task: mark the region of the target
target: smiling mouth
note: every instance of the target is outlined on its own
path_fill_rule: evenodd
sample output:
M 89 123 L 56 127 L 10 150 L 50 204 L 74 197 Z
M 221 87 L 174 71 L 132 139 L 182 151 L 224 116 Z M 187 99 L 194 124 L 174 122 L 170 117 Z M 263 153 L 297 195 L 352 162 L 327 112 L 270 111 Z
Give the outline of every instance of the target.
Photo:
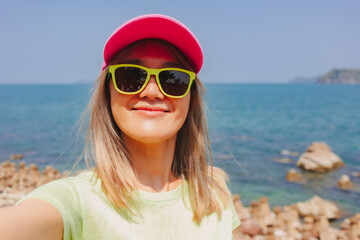
M 153 108 L 132 108 L 132 110 L 137 111 L 142 111 L 157 112 L 165 112 L 165 113 L 169 112 L 168 110 Z

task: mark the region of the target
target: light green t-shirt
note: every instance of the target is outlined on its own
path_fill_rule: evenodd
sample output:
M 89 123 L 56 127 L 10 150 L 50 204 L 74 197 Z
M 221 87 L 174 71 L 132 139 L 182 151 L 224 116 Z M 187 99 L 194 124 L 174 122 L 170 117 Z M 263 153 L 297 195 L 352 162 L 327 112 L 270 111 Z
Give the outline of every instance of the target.
M 220 240 L 232 239 L 232 230 L 239 226 L 240 222 L 233 205 L 223 210 L 220 218 L 214 213 L 204 218 L 199 226 L 192 221 L 193 214 L 186 199 L 182 197 L 183 193 L 187 197 L 188 189 L 188 185 L 186 181 L 179 187 L 168 192 L 154 193 L 138 191 L 138 195 L 141 203 L 140 208 L 141 216 L 134 217 L 130 218 L 126 211 L 117 210 L 103 192 L 101 188 L 101 180 L 95 181 L 96 178 L 94 172 L 84 172 L 75 177 L 70 177 L 52 182 L 42 186 L 32 192 L 19 202 L 26 199 L 35 198 L 43 199 L 53 205 L 60 213 L 63 219 L 64 229 L 64 240 L 78 240 L 82 239 L 87 240 L 113 239 L 126 240 L 159 240 L 180 239 L 185 240 L 193 239 Z

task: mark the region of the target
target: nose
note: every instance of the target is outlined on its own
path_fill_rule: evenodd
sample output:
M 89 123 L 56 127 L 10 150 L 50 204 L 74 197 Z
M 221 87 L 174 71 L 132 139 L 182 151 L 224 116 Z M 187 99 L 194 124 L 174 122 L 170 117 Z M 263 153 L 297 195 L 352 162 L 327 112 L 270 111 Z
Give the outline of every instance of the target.
M 160 90 L 158 86 L 154 75 L 151 75 L 149 81 L 143 90 L 140 92 L 139 97 L 142 98 L 147 98 L 151 100 L 156 100 L 156 99 L 160 100 L 164 99 L 164 96 Z

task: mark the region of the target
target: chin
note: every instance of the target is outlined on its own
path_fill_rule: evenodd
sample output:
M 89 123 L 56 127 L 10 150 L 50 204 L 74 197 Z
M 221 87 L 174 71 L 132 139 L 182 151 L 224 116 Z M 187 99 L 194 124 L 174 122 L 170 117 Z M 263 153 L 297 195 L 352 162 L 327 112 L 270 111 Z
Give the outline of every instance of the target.
M 141 134 L 133 137 L 134 139 L 140 142 L 147 143 L 159 143 L 167 141 L 173 138 L 177 139 L 176 138 L 176 134 L 159 134 L 159 132 L 150 133 L 144 134 L 144 132 Z M 130 135 L 129 137 L 131 137 Z

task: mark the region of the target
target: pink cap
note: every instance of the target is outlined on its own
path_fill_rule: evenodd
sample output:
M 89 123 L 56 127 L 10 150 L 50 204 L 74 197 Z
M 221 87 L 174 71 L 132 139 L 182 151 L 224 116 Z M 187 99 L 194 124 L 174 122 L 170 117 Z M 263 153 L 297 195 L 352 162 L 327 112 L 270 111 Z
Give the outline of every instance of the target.
M 104 53 L 104 61 L 102 71 L 116 55 L 120 51 L 128 45 L 136 41 L 149 38 L 154 38 L 164 40 L 169 42 L 176 46 L 184 55 L 188 59 L 189 63 L 197 74 L 200 70 L 203 63 L 203 53 L 200 44 L 193 33 L 182 23 L 175 19 L 164 15 L 156 14 L 147 14 L 149 15 L 144 15 L 131 19 L 122 25 L 113 33 L 105 44 Z

